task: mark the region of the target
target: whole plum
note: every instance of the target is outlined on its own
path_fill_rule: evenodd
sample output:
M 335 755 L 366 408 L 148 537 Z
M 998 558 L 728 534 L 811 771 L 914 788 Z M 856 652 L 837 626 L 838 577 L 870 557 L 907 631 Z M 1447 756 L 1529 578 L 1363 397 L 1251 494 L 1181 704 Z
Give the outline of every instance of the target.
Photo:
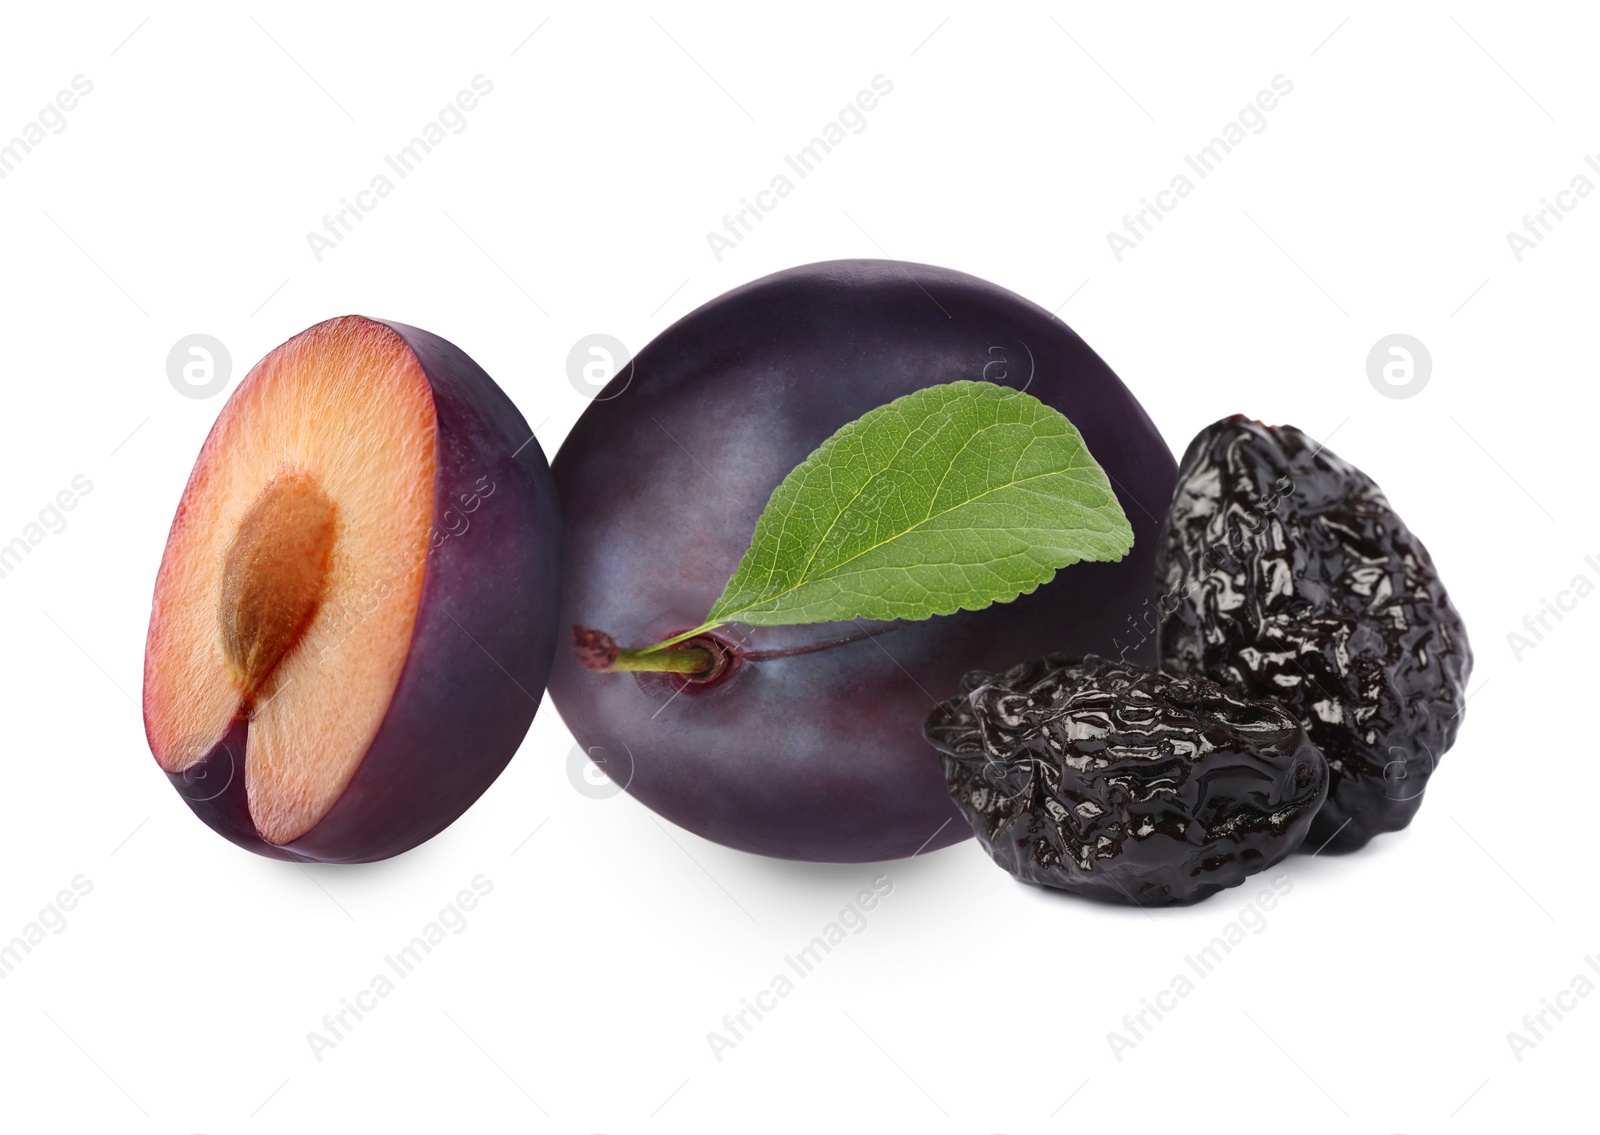
M 1148 416 L 1107 364 L 1062 321 L 1012 292 L 957 271 L 892 261 L 846 260 L 796 267 L 744 285 L 704 305 L 665 330 L 620 371 L 580 417 L 552 464 L 564 516 L 564 622 L 602 629 L 616 642 L 642 646 L 697 627 L 739 562 L 769 496 L 789 472 L 843 425 L 901 396 L 935 384 L 976 378 L 1024 390 L 1070 419 L 1107 475 L 1134 530 L 1133 551 L 1117 563 L 1079 563 L 1015 601 L 912 623 L 719 629 L 711 636 L 731 661 L 710 681 L 667 674 L 591 673 L 571 650 L 558 650 L 549 687 L 557 707 L 584 750 L 628 792 L 673 822 L 725 845 L 784 858 L 844 862 L 890 859 L 954 843 L 970 834 L 946 793 L 941 770 L 922 738 L 922 720 L 967 671 L 1003 667 L 1048 652 L 1120 654 L 1135 662 L 1153 662 L 1153 642 L 1120 643 L 1132 616 L 1148 601 L 1156 537 L 1175 485 L 1175 461 Z M 822 651 L 803 648 L 854 636 Z

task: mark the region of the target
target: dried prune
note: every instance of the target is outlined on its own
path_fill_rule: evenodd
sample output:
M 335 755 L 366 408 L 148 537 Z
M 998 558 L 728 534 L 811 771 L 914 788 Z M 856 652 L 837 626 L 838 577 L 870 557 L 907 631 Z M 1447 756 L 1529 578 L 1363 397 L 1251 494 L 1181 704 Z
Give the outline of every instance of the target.
M 1167 675 L 1125 662 L 1051 654 L 998 675 L 977 671 L 963 679 L 960 695 L 941 704 L 926 721 L 925 734 L 940 752 L 948 790 L 995 862 L 1019 879 L 1104 900 L 1149 906 L 1194 902 L 1237 883 L 1285 857 L 1301 842 L 1328 788 L 1326 763 L 1292 713 L 1273 701 L 1248 701 L 1204 677 Z
M 1206 675 L 1250 697 L 1277 697 L 1297 716 L 1328 760 L 1331 777 L 1328 799 L 1314 824 L 1306 846 L 1346 852 L 1363 846 L 1376 834 L 1406 827 L 1420 806 L 1428 776 L 1457 735 L 1472 658 L 1463 622 L 1448 597 L 1427 551 L 1396 514 L 1372 479 L 1292 426 L 1270 427 L 1235 415 L 1207 427 L 1191 443 L 1181 463 L 1179 484 L 1156 551 L 1160 658 L 1167 670 Z

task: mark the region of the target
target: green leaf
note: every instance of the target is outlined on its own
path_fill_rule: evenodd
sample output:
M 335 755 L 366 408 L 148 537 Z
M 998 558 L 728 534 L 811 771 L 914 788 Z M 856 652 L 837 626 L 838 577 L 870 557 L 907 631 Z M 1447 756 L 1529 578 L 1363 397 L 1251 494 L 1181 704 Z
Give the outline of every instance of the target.
M 1076 429 L 1065 417 L 1026 393 L 983 382 L 961 381 L 922 389 L 870 412 L 840 429 L 783 480 L 757 522 L 751 545 L 701 629 L 733 621 L 768 626 L 866 618 L 917 620 L 962 609 L 975 610 L 1031 592 L 1072 562 L 1119 560 L 1133 545 L 1133 533 L 1107 479 Z

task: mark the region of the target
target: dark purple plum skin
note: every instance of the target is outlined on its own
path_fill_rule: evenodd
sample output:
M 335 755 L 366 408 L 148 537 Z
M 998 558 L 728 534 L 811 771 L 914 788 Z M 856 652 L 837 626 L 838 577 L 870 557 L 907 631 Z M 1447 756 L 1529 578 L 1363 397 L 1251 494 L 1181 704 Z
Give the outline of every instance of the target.
M 683 317 L 638 353 L 585 411 L 552 462 L 566 527 L 562 622 L 593 626 L 636 648 L 699 625 L 739 561 L 767 499 L 786 474 L 840 427 L 876 407 L 927 385 L 975 378 L 1025 390 L 1069 417 L 1109 476 L 1136 535 L 1132 552 L 1120 562 L 1076 564 L 1016 602 L 900 626 L 886 634 L 826 651 L 742 665 L 718 686 L 681 692 L 659 675 L 588 673 L 565 647 L 558 649 L 549 689 L 563 718 L 583 747 L 608 754 L 604 767 L 648 807 L 691 831 L 728 846 L 777 857 L 834 862 L 882 861 L 948 845 L 971 835 L 946 793 L 938 760 L 921 735 L 924 717 L 970 669 L 1002 669 L 1050 650 L 1154 661 L 1153 640 L 1141 632 L 1157 533 L 1175 485 L 1175 460 L 1148 416 L 1108 366 L 1064 322 L 1010 291 L 957 271 L 892 261 L 848 260 L 800 266 L 739 287 Z M 724 628 L 755 649 L 783 648 L 855 633 L 855 623 L 776 628 Z
M 532 722 L 549 673 L 557 636 L 561 562 L 561 522 L 557 496 L 543 452 L 514 403 L 471 358 L 448 341 L 405 324 L 382 321 L 405 341 L 419 361 L 431 387 L 438 425 L 434 531 L 450 532 L 461 524 L 445 514 L 486 475 L 496 488 L 471 514 L 469 529 L 438 544 L 427 563 L 410 649 L 385 718 L 345 791 L 323 818 L 298 839 L 280 847 L 261 838 L 251 819 L 245 792 L 244 763 L 248 758 L 248 723 L 242 720 L 198 763 L 168 777 L 199 818 L 232 842 L 265 856 L 304 862 L 369 862 L 391 857 L 431 839 L 465 812 L 509 764 Z

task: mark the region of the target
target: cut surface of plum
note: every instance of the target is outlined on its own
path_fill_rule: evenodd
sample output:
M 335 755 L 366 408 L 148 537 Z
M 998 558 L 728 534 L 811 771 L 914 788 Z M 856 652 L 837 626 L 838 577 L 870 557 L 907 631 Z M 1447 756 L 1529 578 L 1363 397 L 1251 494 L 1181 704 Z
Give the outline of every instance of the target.
M 292 858 L 347 860 L 382 858 L 434 835 L 477 797 L 510 758 L 532 718 L 553 650 L 559 575 L 559 519 L 548 471 L 520 413 L 471 359 L 443 340 L 403 325 L 349 316 L 318 324 L 267 355 L 230 398 L 202 449 L 175 517 L 156 587 L 146 655 L 144 720 L 153 755 L 203 819 L 251 849 Z

